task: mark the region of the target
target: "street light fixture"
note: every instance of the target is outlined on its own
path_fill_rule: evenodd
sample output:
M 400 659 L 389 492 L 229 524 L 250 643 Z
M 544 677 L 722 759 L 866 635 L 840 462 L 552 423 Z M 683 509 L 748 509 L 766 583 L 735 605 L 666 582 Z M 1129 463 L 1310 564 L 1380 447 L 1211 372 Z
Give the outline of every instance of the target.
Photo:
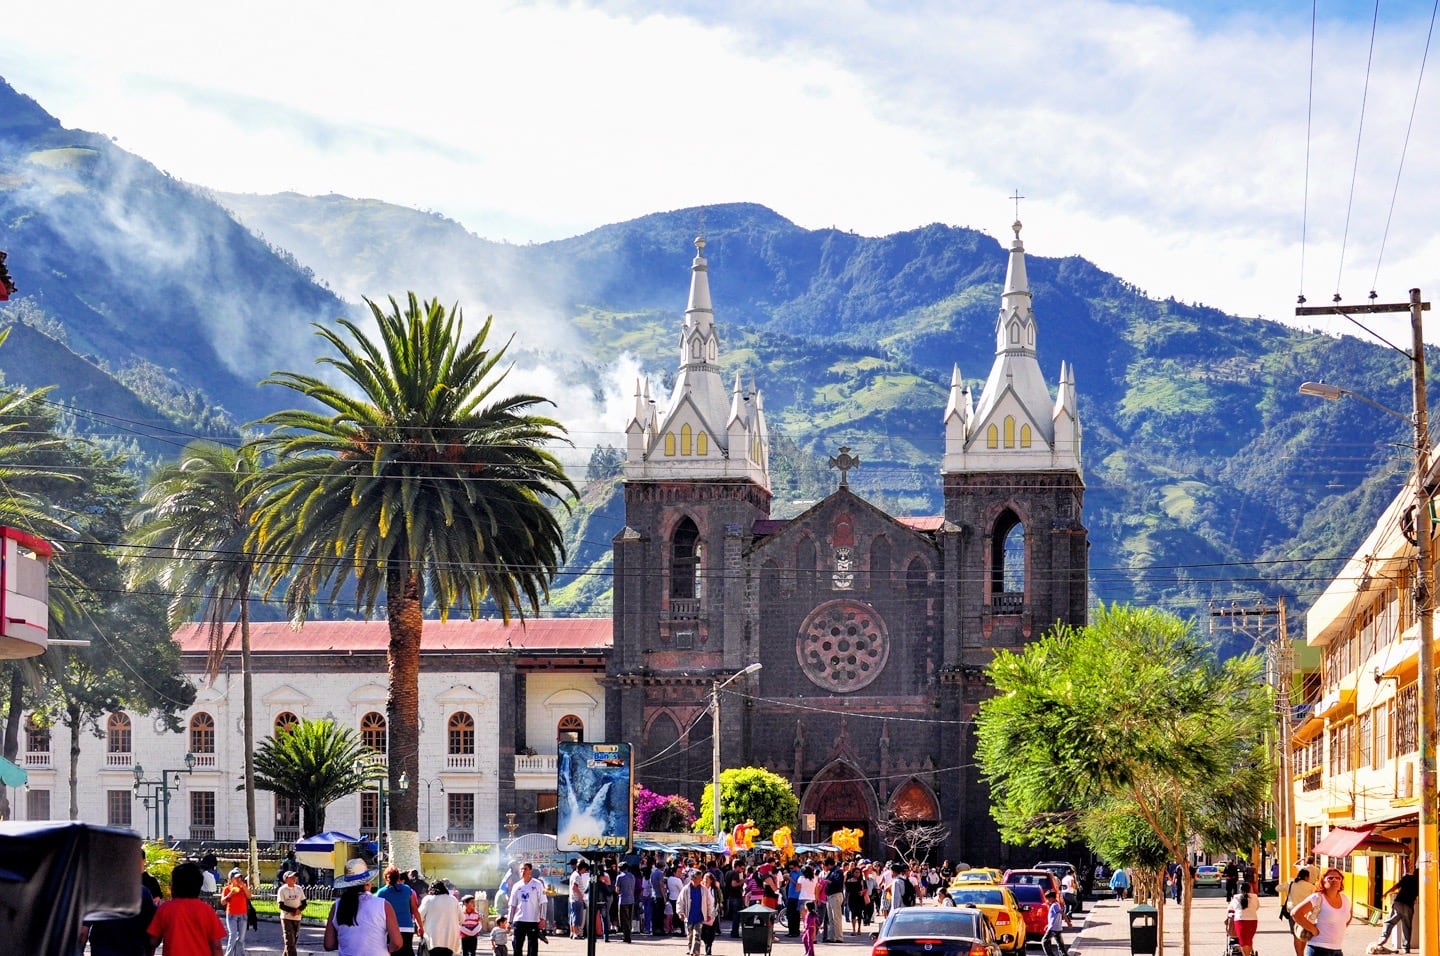
M 132 791 L 142 802 L 146 809 L 154 809 L 157 814 L 156 824 L 157 838 L 167 843 L 170 839 L 168 812 L 171 791 L 180 789 L 179 775 L 193 773 L 196 760 L 195 754 L 187 752 L 183 759 L 185 765 L 184 769 L 162 769 L 160 780 L 145 780 L 145 772 L 142 765 L 137 763 L 133 769 L 135 781 Z
M 383 855 L 386 849 L 385 837 L 388 830 L 388 819 L 386 814 L 389 791 L 386 785 L 388 773 L 384 764 L 357 763 L 357 768 L 364 778 L 375 782 L 377 789 L 377 808 L 378 814 L 376 843 L 378 852 Z M 403 795 L 409 791 L 409 777 L 403 770 L 394 789 Z M 387 861 L 390 857 L 384 856 Z
M 759 671 L 762 667 L 761 662 L 755 662 L 722 681 L 716 680 L 712 682 L 712 702 L 711 706 L 712 726 L 712 796 L 714 833 L 717 844 L 721 843 L 721 796 L 720 783 L 721 761 L 720 691 L 736 679 Z
M 1419 953 L 1440 952 L 1440 908 L 1437 904 L 1437 854 L 1436 697 L 1433 623 L 1434 609 L 1434 588 L 1432 522 L 1427 484 L 1430 469 L 1424 347 L 1421 315 L 1424 308 L 1418 288 L 1411 290 L 1409 307 L 1412 332 L 1413 418 L 1356 393 L 1323 383 L 1306 382 L 1300 386 L 1300 393 L 1333 401 L 1348 395 L 1414 424 L 1414 440 L 1415 523 L 1417 542 L 1415 604 L 1419 625 L 1419 657 L 1418 664 L 1419 702 L 1417 720 L 1420 775 L 1420 799 L 1418 817 L 1418 856 L 1416 870 L 1420 891 L 1417 901 Z
M 430 795 L 432 785 L 438 785 L 442 796 L 445 792 L 443 779 L 437 778 L 433 779 L 420 777 L 419 782 L 424 783 L 426 788 L 425 804 L 427 820 L 426 827 L 431 839 L 434 837 L 433 824 L 433 816 Z M 402 778 L 408 787 L 408 782 L 405 778 L 405 774 L 402 771 Z

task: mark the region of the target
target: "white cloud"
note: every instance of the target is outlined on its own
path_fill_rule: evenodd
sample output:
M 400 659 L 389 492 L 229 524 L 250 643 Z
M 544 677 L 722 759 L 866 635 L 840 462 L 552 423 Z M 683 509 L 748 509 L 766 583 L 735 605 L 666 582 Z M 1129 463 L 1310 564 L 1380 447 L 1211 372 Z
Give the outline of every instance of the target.
M 739 200 L 761 202 L 802 224 L 884 234 L 940 220 L 1003 235 L 1014 210 L 1005 195 L 1019 188 L 1028 247 L 1037 255 L 1082 255 L 1155 295 L 1205 302 L 1236 313 L 1288 317 L 1300 288 L 1302 221 L 1306 231 L 1304 289 L 1312 302 L 1329 300 L 1345 249 L 1340 289 L 1347 301 L 1361 301 L 1372 286 L 1430 11 L 1413 6 L 1383 16 L 1375 48 L 1353 205 L 1348 199 L 1368 50 L 1368 19 L 1320 23 L 1307 204 L 1305 195 L 1309 12 L 1256 3 L 1221 17 L 1197 0 L 1193 10 L 1082 0 L 1038 4 L 692 3 L 657 13 L 647 4 L 283 4 L 262 0 L 242 7 L 150 2 L 114 6 L 58 1 L 8 13 L 0 73 L 70 125 L 101 131 L 181 178 L 226 191 L 343 192 L 443 211 L 485 237 L 542 241 L 660 209 Z M 1376 291 L 1388 301 L 1440 283 L 1431 234 L 1440 203 L 1427 187 L 1440 171 L 1434 90 L 1424 88 Z

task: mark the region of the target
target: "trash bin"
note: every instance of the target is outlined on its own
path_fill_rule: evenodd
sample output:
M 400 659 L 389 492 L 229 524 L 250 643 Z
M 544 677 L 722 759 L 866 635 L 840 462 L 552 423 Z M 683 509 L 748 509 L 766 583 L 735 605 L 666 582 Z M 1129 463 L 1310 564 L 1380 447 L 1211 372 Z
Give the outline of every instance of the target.
M 777 911 L 769 907 L 757 903 L 740 910 L 742 953 L 749 953 L 770 954 L 772 950 L 774 917 Z
M 1157 952 L 1158 911 L 1154 906 L 1143 904 L 1129 909 L 1130 929 L 1130 951 L 1132 955 L 1141 954 L 1152 956 Z

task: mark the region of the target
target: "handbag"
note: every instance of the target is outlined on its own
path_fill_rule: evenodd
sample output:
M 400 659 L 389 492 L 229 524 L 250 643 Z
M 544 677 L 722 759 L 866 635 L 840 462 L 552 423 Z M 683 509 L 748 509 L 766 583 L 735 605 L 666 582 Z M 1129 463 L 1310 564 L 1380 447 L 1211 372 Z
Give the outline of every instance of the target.
M 1287 921 L 1291 919 L 1291 915 L 1288 906 L 1288 899 L 1294 880 L 1287 886 L 1280 906 L 1279 917 L 1282 921 Z

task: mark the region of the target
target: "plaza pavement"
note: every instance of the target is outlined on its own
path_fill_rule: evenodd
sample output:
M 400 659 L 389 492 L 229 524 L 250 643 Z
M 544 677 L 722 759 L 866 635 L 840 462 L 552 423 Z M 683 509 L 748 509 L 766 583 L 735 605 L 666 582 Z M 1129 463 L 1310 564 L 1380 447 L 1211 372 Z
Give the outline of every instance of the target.
M 1130 954 L 1128 911 L 1136 904 L 1132 901 L 1087 900 L 1085 913 L 1075 919 L 1076 929 L 1064 934 L 1073 956 Z M 1225 956 L 1224 918 L 1226 907 L 1223 898 L 1197 896 L 1192 907 L 1192 956 Z M 1287 923 L 1278 919 L 1278 897 L 1264 897 L 1255 945 L 1256 956 L 1294 956 Z M 610 956 L 642 956 L 647 952 L 652 956 L 684 956 L 684 937 L 651 937 L 636 933 L 629 947 L 614 933 L 610 943 L 598 942 L 596 951 Z M 246 953 L 265 956 L 283 953 L 278 922 L 261 920 L 260 929 L 246 935 Z M 1344 953 L 1359 956 L 1379 935 L 1379 928 L 1356 922 L 1347 931 Z M 551 935 L 549 944 L 539 946 L 540 956 L 587 956 L 586 941 Z M 1165 907 L 1165 953 L 1181 954 L 1181 908 L 1171 903 Z M 302 930 L 298 952 L 304 956 L 323 955 L 323 926 L 307 924 Z M 729 937 L 727 922 L 714 944 L 714 956 L 743 956 L 740 940 Z M 861 954 L 869 949 L 872 926 L 860 935 L 846 934 L 843 950 Z M 782 932 L 773 949 L 795 956 L 802 954 L 798 939 L 787 939 Z M 1041 949 L 1033 938 L 1027 948 L 1030 956 L 1039 956 Z M 482 939 L 479 956 L 491 956 L 487 939 Z M 840 943 L 816 945 L 820 954 Z M 1399 942 L 1392 936 L 1392 946 Z

